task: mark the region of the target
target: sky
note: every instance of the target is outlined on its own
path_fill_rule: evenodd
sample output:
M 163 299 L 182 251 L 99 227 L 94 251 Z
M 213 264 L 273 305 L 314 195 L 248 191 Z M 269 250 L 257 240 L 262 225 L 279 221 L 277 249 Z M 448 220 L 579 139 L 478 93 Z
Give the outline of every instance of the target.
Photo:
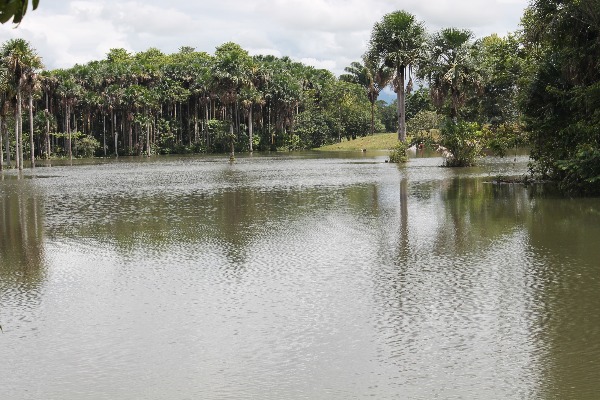
M 17 37 L 27 39 L 42 58 L 47 69 L 67 68 L 93 60 L 104 59 L 110 48 L 124 48 L 131 52 L 144 51 L 153 46 L 166 53 L 173 53 L 185 45 L 212 54 L 217 46 L 230 41 L 237 43 L 252 54 L 287 56 L 308 65 L 328 69 L 338 75 L 353 61 L 358 61 L 366 48 L 373 25 L 387 13 L 402 9 L 413 14 L 432 32 L 446 27 L 469 28 L 478 38 L 494 33 L 502 35 L 516 30 L 528 0 L 220 0 L 214 1 L 162 0 L 129 1 L 125 0 L 41 0 L 38 9 L 27 13 L 22 23 L 16 28 L 10 24 L 0 25 L 0 42 Z

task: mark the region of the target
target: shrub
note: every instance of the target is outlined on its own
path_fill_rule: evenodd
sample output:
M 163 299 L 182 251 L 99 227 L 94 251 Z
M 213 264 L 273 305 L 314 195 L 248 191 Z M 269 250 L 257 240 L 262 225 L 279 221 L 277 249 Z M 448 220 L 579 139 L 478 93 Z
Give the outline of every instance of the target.
M 458 167 L 471 166 L 476 163 L 476 159 L 482 155 L 483 143 L 484 135 L 478 123 L 462 121 L 457 121 L 447 120 L 444 124 L 441 130 L 441 144 L 449 150 L 450 155 L 446 160 L 446 166 Z
M 399 141 L 395 146 L 390 149 L 389 161 L 392 163 L 404 163 L 408 161 L 408 158 L 406 154 L 406 151 L 408 147 L 408 143 L 406 142 Z
M 437 134 L 442 118 L 439 114 L 433 111 L 424 110 L 420 111 L 412 118 L 407 123 L 407 129 L 413 137 L 412 144 L 430 144 L 437 140 Z
M 76 139 L 74 142 L 74 151 L 78 157 L 87 158 L 94 157 L 96 150 L 100 148 L 100 144 L 98 140 L 90 136 L 86 135 L 78 137 L 76 137 L 80 135 L 75 135 Z
M 562 189 L 570 193 L 587 194 L 600 194 L 600 149 L 588 144 L 579 146 L 574 156 L 567 160 L 561 160 L 557 161 L 557 166 L 563 173 L 560 185 Z
M 516 124 L 502 124 L 495 126 L 487 126 L 483 128 L 484 135 L 487 139 L 487 143 L 486 147 L 494 154 L 502 157 L 506 156 L 509 149 L 519 147 L 517 146 L 526 144 L 526 139 L 520 125 L 515 123 Z

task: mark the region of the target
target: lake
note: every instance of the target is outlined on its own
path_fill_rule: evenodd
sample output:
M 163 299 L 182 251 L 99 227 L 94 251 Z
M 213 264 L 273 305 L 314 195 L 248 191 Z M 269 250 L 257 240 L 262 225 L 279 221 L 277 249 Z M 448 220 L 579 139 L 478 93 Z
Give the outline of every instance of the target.
M 0 396 L 4 399 L 459 399 L 597 399 L 600 392 L 600 198 L 564 199 L 545 187 L 490 183 L 499 175 L 516 176 L 526 173 L 528 157 L 484 159 L 479 167 L 461 169 L 441 168 L 440 157 L 413 158 L 404 166 L 385 163 L 386 153 L 311 153 L 241 156 L 231 165 L 225 156 L 137 158 L 78 162 L 71 166 L 52 163 L 21 174 L 9 170 L 0 175 L 0 370 Z

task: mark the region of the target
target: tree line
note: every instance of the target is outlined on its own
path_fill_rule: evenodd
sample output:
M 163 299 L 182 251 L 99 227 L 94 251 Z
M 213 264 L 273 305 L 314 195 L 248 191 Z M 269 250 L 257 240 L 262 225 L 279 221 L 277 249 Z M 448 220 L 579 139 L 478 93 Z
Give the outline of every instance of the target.
M 0 51 L 0 68 L 2 88 L 1 128 L 7 162 L 14 158 L 19 169 L 23 166 L 22 153 L 29 154 L 31 159 L 54 156 L 129 155 L 201 152 L 215 152 L 313 148 L 346 137 L 355 137 L 369 133 L 368 102 L 359 85 L 338 80 L 331 72 L 295 62 L 287 57 L 251 56 L 236 43 L 226 43 L 218 47 L 213 55 L 183 46 L 178 53 L 166 55 L 156 48 L 133 54 L 123 49 L 112 49 L 104 60 L 94 61 L 67 69 L 44 71 L 39 57 L 29 43 L 21 39 L 13 39 L 4 43 Z M 23 129 L 22 112 L 24 108 L 30 112 L 24 116 L 29 129 Z

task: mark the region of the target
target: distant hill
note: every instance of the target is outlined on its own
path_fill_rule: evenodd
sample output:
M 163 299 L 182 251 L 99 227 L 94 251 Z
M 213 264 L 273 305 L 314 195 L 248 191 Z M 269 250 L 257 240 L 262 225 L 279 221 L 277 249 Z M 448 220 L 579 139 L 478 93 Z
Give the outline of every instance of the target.
M 378 100 L 382 100 L 389 104 L 390 104 L 396 99 L 396 95 L 393 91 L 388 88 L 385 88 L 379 95 Z

